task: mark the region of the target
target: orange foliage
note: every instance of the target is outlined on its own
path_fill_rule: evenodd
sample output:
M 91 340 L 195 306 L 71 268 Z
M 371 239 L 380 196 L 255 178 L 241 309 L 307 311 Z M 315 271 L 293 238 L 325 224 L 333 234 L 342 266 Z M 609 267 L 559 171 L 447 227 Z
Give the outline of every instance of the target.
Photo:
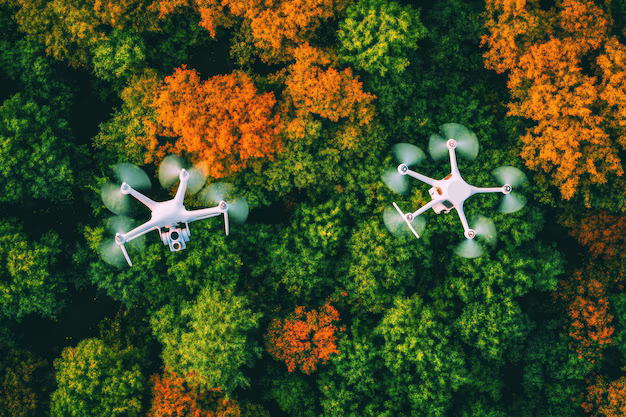
M 189 7 L 200 13 L 201 17 L 199 25 L 208 30 L 214 39 L 216 36 L 216 27 L 221 26 L 230 27 L 233 23 L 232 18 L 227 15 L 224 9 L 223 2 L 216 0 L 161 0 L 151 6 L 151 10 L 158 11 L 160 18 L 163 18 L 170 14 L 175 13 L 179 9 L 185 7 Z
M 568 305 L 568 314 L 571 320 L 569 328 L 569 334 L 573 341 L 570 345 L 571 349 L 577 352 L 580 358 L 584 357 L 593 363 L 597 357 L 602 356 L 601 349 L 612 343 L 611 336 L 614 330 L 613 326 L 608 325 L 613 321 L 613 317 L 609 312 L 609 305 L 606 287 L 610 278 L 605 272 L 590 266 L 584 271 L 577 270 L 573 273 L 569 280 L 560 282 L 560 294 L 553 294 L 564 300 Z
M 626 377 L 621 377 L 607 385 L 607 383 L 604 376 L 596 376 L 595 384 L 587 387 L 586 401 L 580 405 L 588 414 L 593 412 L 592 416 L 615 417 L 621 417 L 626 415 Z
M 267 61 L 284 61 L 288 54 L 285 43 L 289 43 L 290 48 L 305 41 L 320 25 L 322 19 L 330 19 L 348 6 L 351 0 L 280 0 L 276 1 L 242 0 L 163 0 L 156 6 L 162 18 L 182 7 L 190 7 L 199 12 L 202 17 L 199 25 L 209 30 L 212 37 L 216 37 L 216 27 L 221 26 L 230 27 L 234 24 L 233 16 L 242 17 L 248 19 L 256 47 L 269 52 L 261 56 Z
M 296 62 L 289 67 L 289 73 L 286 79 L 286 85 L 285 94 L 295 108 L 298 116 L 295 120 L 305 120 L 309 113 L 312 113 L 336 122 L 341 118 L 347 118 L 351 123 L 368 124 L 374 114 L 374 109 L 370 102 L 376 97 L 371 94 L 363 92 L 361 83 L 354 77 L 350 68 L 345 69 L 341 72 L 331 67 L 325 70 L 321 67 L 329 65 L 334 61 L 331 57 L 306 43 L 297 48 L 294 53 Z
M 607 174 L 624 175 L 615 142 L 626 148 L 626 137 L 623 130 L 626 124 L 620 114 L 626 114 L 626 49 L 614 38 L 607 38 L 608 23 L 601 9 L 590 1 L 564 0 L 557 2 L 559 13 L 538 10 L 538 2 L 487 0 L 487 27 L 491 33 L 482 37 L 482 44 L 490 46 L 484 55 L 486 67 L 501 72 L 510 71 L 508 86 L 515 101 L 509 105 L 509 115 L 524 117 L 538 123 L 521 138 L 524 145 L 521 155 L 529 168 L 551 172 L 553 185 L 557 185 L 564 199 L 570 199 L 576 192 L 581 182 L 602 184 L 607 182 Z M 582 56 L 593 51 L 605 51 L 596 59 L 602 80 L 583 74 Z M 612 127 L 618 134 L 610 130 L 606 126 Z
M 201 81 L 198 73 L 183 66 L 175 70 L 174 74 L 165 78 L 165 84 L 158 92 L 153 104 L 156 111 L 156 124 L 151 126 L 152 137 L 157 135 L 180 138 L 174 143 L 156 149 L 158 156 L 162 156 L 167 152 L 171 151 L 179 154 L 184 151 L 191 155 L 192 160 L 214 178 L 224 177 L 229 171 L 239 171 L 246 167 L 247 159 L 267 157 L 271 159 L 273 154 L 283 147 L 278 135 L 281 128 L 279 115 L 272 116 L 272 109 L 275 103 L 273 92 L 258 94 L 250 76 L 242 72 L 216 76 L 206 81 Z M 157 144 L 153 138 L 152 145 Z
M 606 259 L 612 259 L 616 257 L 626 257 L 626 216 L 612 215 L 604 211 L 598 211 L 593 214 L 576 221 L 575 224 L 568 223 L 566 225 L 571 227 L 569 233 L 577 239 L 581 245 L 587 246 L 591 254 L 595 257 L 602 256 Z
M 151 379 L 153 386 L 153 396 L 149 417 L 240 417 L 240 411 L 236 402 L 219 397 L 219 389 L 214 389 L 204 392 L 199 392 L 193 384 L 187 381 L 194 379 L 191 373 L 186 379 L 166 370 L 162 378 L 159 374 L 153 375 Z
M 333 353 L 339 354 L 335 343 L 337 339 L 335 333 L 338 329 L 332 323 L 339 320 L 339 313 L 328 301 L 322 308 L 321 312 L 314 310 L 305 313 L 305 307 L 300 306 L 284 320 L 273 319 L 265 336 L 267 351 L 277 360 L 284 360 L 290 373 L 298 367 L 308 375 L 315 370 L 318 362 L 325 363 Z M 345 330 L 342 326 L 339 331 Z

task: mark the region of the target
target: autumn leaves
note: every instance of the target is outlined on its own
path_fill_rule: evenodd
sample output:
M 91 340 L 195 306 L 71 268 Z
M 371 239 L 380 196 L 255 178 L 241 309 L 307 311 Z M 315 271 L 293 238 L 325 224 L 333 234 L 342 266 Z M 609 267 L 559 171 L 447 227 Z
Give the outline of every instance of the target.
M 256 45 L 261 51 L 261 58 L 267 61 L 294 61 L 280 70 L 273 77 L 282 93 L 278 99 L 273 91 L 259 92 L 251 76 L 241 71 L 215 76 L 203 82 L 196 71 L 183 65 L 152 91 L 148 97 L 154 113 L 143 119 L 150 134 L 138 139 L 152 156 L 147 156 L 146 160 L 158 159 L 167 152 L 185 153 L 209 175 L 216 179 L 244 169 L 251 158 L 271 158 L 282 149 L 285 138 L 296 139 L 304 136 L 307 126 L 314 114 L 334 122 L 345 121 L 345 130 L 353 139 L 359 132 L 359 126 L 366 124 L 372 119 L 374 112 L 371 102 L 376 97 L 363 91 L 360 83 L 349 68 L 341 71 L 333 67 L 337 60 L 331 52 L 326 52 L 310 45 L 306 38 L 319 23 L 319 19 L 331 17 L 332 13 L 340 5 L 316 5 L 308 3 L 300 8 L 290 2 L 283 2 L 276 8 L 268 8 L 250 20 Z M 222 6 L 205 2 L 193 2 L 192 6 L 200 12 L 202 17 L 200 25 L 214 33 L 216 23 L 228 24 Z M 229 11 L 235 15 L 252 16 L 249 8 L 234 2 Z M 181 2 L 161 2 L 161 15 L 171 14 Z M 270 12 L 282 15 L 280 20 L 268 18 Z M 278 20 L 282 26 L 275 26 Z M 159 137 L 166 139 L 165 144 Z
M 514 101 L 508 104 L 510 115 L 532 120 L 533 124 L 521 138 L 523 145 L 521 155 L 529 168 L 548 173 L 551 183 L 559 189 L 563 198 L 570 200 L 580 188 L 585 193 L 592 184 L 604 184 L 612 177 L 624 175 L 618 152 L 626 147 L 624 115 L 626 107 L 626 89 L 624 68 L 626 48 L 610 32 L 609 17 L 591 1 L 566 0 L 557 2 L 558 7 L 547 11 L 539 9 L 539 1 L 487 0 L 487 35 L 483 36 L 482 45 L 488 47 L 484 55 L 485 66 L 500 73 L 509 71 L 508 87 Z

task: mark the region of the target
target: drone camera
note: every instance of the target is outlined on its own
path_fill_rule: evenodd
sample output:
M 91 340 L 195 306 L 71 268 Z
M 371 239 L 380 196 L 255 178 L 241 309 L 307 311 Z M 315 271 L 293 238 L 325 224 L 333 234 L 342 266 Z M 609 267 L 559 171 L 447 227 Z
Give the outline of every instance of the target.
M 161 236 L 164 244 L 168 245 L 172 252 L 184 250 L 186 246 L 185 242 L 189 241 L 189 234 L 186 228 L 183 229 L 179 228 L 172 228 Z

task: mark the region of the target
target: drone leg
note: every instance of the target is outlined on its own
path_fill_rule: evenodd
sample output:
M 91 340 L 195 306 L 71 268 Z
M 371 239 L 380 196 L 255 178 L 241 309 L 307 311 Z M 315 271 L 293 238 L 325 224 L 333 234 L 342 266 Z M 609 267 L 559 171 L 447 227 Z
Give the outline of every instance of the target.
M 224 217 L 225 233 L 227 237 L 229 234 L 229 221 L 228 212 L 226 211 L 224 211 Z
M 408 175 L 420 181 L 430 185 L 433 186 L 436 180 L 411 170 L 407 170 L 405 175 Z
M 132 263 L 126 250 L 123 244 L 119 246 L 120 247 L 126 260 L 130 267 L 132 267 Z
M 394 207 L 398 212 L 413 234 L 419 239 L 419 235 L 418 234 L 410 223 L 410 222 L 407 218 L 407 217 L 399 208 L 395 202 L 392 203 Z M 411 217 L 411 222 L 413 219 L 413 217 Z
M 450 160 L 451 171 L 453 175 L 459 175 L 460 177 L 460 173 L 458 169 L 457 161 L 454 148 L 448 147 Z

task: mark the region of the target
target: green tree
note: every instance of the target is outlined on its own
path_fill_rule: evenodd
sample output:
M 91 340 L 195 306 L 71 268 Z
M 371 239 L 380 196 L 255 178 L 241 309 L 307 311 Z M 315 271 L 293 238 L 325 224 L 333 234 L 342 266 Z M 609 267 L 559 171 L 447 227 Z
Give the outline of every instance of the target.
M 417 49 L 417 41 L 425 36 L 427 31 L 420 21 L 420 14 L 410 6 L 402 6 L 393 1 L 379 0 L 361 0 L 347 8 L 347 17 L 340 23 L 337 35 L 341 48 L 339 52 L 341 60 L 352 64 L 358 69 L 362 69 L 370 73 L 378 73 L 383 77 L 388 71 L 401 74 L 410 63 L 407 52 Z
M 154 333 L 164 346 L 162 355 L 165 366 L 180 375 L 186 375 L 191 372 L 195 373 L 195 382 L 202 389 L 220 388 L 230 394 L 237 386 L 247 386 L 249 383 L 241 368 L 245 365 L 250 367 L 260 355 L 261 350 L 249 333 L 258 327 L 259 313 L 253 313 L 247 306 L 247 299 L 243 296 L 235 296 L 231 288 L 220 289 L 215 285 L 207 285 L 194 302 L 183 302 L 179 308 L 170 304 L 158 311 L 151 321 Z
M 99 77 L 105 80 L 110 81 L 119 78 L 126 78 L 137 73 L 145 63 L 145 46 L 142 38 L 127 31 L 114 30 L 108 39 L 99 43 L 94 50 L 92 60 L 94 73 Z
M 467 359 L 460 345 L 455 339 L 449 320 L 451 313 L 451 306 L 440 303 L 433 305 L 428 305 L 416 294 L 409 298 L 399 297 L 394 300 L 393 307 L 387 310 L 373 334 L 383 342 L 379 352 L 384 362 L 386 371 L 383 375 L 386 393 L 391 399 L 385 406 L 396 415 L 407 414 L 410 409 L 412 415 L 430 415 L 443 416 L 449 410 L 454 393 L 464 384 L 468 382 L 468 374 L 466 368 Z
M 313 417 L 318 416 L 315 399 L 317 394 L 309 381 L 306 377 L 299 373 L 288 373 L 284 372 L 284 367 L 273 366 L 266 370 L 262 383 L 267 389 L 262 393 L 264 400 L 275 400 L 282 411 L 294 417 Z
M 142 415 L 142 403 L 146 382 L 137 362 L 138 351 L 133 348 L 118 350 L 105 345 L 99 338 L 83 339 L 76 347 L 68 347 L 63 350 L 61 357 L 54 360 L 54 366 L 56 371 L 57 389 L 51 394 L 50 417 L 67 417 L 120 416 L 129 417 Z
M 61 241 L 56 233 L 52 232 L 45 233 L 37 242 L 30 241 L 22 229 L 20 222 L 14 218 L 0 220 L 0 315 L 13 319 L 20 320 L 25 316 L 33 313 L 47 317 L 56 317 L 64 303 L 63 296 L 67 289 L 67 284 L 59 270 L 58 260 L 61 249 Z
M 18 201 L 39 200 L 60 201 L 69 200 L 74 179 L 70 163 L 71 145 L 62 138 L 70 136 L 69 126 L 65 120 L 56 118 L 55 112 L 48 106 L 42 106 L 18 93 L 5 101 L 0 108 L 0 185 L 0 202 L 14 203 Z
M 239 270 L 242 263 L 238 255 L 233 253 L 229 238 L 224 235 L 223 222 L 221 218 L 205 220 L 191 224 L 192 239 L 184 252 L 170 252 L 169 248 L 162 243 L 156 231 L 147 235 L 145 249 L 141 251 L 129 249 L 129 254 L 132 258 L 133 268 L 116 268 L 99 259 L 88 265 L 90 281 L 110 296 L 129 307 L 142 307 L 152 312 L 169 303 L 177 303 L 195 298 L 208 283 L 217 281 L 226 284 L 233 284 L 237 282 Z M 97 252 L 101 243 L 113 237 L 105 235 L 105 227 L 85 227 L 85 235 L 93 253 Z

